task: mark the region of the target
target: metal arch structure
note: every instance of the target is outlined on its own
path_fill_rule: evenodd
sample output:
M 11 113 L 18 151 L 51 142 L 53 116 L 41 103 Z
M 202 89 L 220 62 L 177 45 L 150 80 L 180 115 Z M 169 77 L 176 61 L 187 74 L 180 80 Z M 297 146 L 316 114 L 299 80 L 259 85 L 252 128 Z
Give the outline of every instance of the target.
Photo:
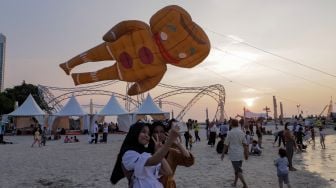
M 175 95 L 181 94 L 192 93 L 196 93 L 196 94 L 187 104 L 181 111 L 177 116 L 176 119 L 181 120 L 183 117 L 192 106 L 201 98 L 206 95 L 209 96 L 215 100 L 218 104 L 214 120 L 219 116 L 219 122 L 223 122 L 225 117 L 224 113 L 225 95 L 225 89 L 223 85 L 217 84 L 208 86 L 200 87 L 186 87 L 172 86 L 164 84 L 159 84 L 159 86 L 169 88 L 174 90 L 168 92 L 158 96 L 153 99 L 156 100 L 161 100 L 168 97 Z
M 59 103 L 51 103 L 48 101 L 52 101 L 55 97 L 50 91 L 47 86 L 39 85 L 38 84 L 38 89 L 39 95 L 41 99 L 46 101 L 48 105 L 49 106 L 51 107 L 51 111 L 49 112 L 56 112 L 60 110 L 61 108 L 62 110 L 62 105 Z
M 217 84 L 208 86 L 198 87 L 186 87 L 174 86 L 160 83 L 159 86 L 172 90 L 153 98 L 154 102 L 158 103 L 160 107 L 164 104 L 172 105 L 172 106 L 182 109 L 175 119 L 181 120 L 188 111 L 198 100 L 204 96 L 208 96 L 215 100 L 218 103 L 216 113 L 213 119 L 214 120 L 224 121 L 225 114 L 224 110 L 225 98 L 225 89 L 223 85 Z M 125 100 L 125 107 L 129 112 L 131 109 L 131 105 L 138 107 L 143 100 L 145 95 L 138 95 L 136 100 L 130 97 L 130 96 L 110 91 L 102 90 L 97 90 L 96 88 L 107 86 L 115 83 L 119 81 L 109 81 L 104 83 L 90 86 L 86 87 L 66 88 L 62 88 L 39 85 L 38 87 L 41 94 L 40 96 L 44 97 L 49 106 L 53 107 L 53 111 L 59 111 L 62 107 L 61 102 L 66 99 L 70 98 L 73 94 L 74 96 L 95 95 L 106 95 L 110 96 L 113 94 L 117 97 Z M 184 106 L 177 103 L 165 100 L 163 100 L 167 98 L 175 95 L 184 94 L 197 94 Z M 67 93 L 65 93 L 56 97 L 49 91 L 51 90 L 63 91 Z M 128 83 L 125 91 L 130 87 L 130 83 Z
M 158 103 L 160 107 L 161 108 L 162 108 L 162 104 L 170 105 L 178 108 L 182 109 L 185 107 L 177 103 L 170 101 L 157 101 L 155 100 L 154 102 Z
M 69 98 L 73 95 L 75 96 L 94 95 L 106 95 L 110 96 L 113 94 L 117 97 L 122 99 L 125 100 L 125 104 L 126 108 L 128 105 L 127 111 L 131 111 L 131 104 L 136 107 L 140 105 L 139 99 L 138 101 L 134 99 L 129 96 L 114 92 L 103 90 L 83 90 L 77 91 L 65 90 L 70 92 L 65 93 L 56 97 L 44 86 L 40 86 L 40 93 L 44 95 L 47 100 L 48 105 L 54 107 L 52 108 L 59 111 L 62 107 L 61 102 Z M 174 106 L 178 108 L 182 109 L 185 107 L 177 103 L 170 101 L 160 101 L 156 100 L 158 101 L 153 101 L 160 104 L 160 106 L 163 104 Z
M 69 93 L 78 93 L 78 92 L 87 90 L 94 89 L 110 85 L 119 82 L 115 80 L 112 81 L 107 81 L 102 83 L 89 86 L 85 87 L 67 88 L 56 87 L 50 86 L 38 85 L 38 90 L 41 98 L 47 102 L 48 106 L 52 107 L 51 112 L 55 112 L 59 111 L 63 107 L 61 103 L 60 102 L 68 98 L 65 98 L 60 101 L 54 99 L 56 99 L 62 96 L 55 97 L 51 91 L 49 90 L 54 90 L 61 91 Z
M 48 102 L 50 104 L 56 105 L 60 105 L 60 101 L 61 102 L 64 100 L 69 98 L 74 95 L 75 96 L 96 95 L 105 95 L 110 96 L 114 95 L 115 97 L 120 98 L 127 101 L 135 106 L 139 106 L 140 103 L 136 100 L 131 98 L 128 96 L 118 93 L 110 91 L 102 90 L 81 90 L 79 91 L 74 91 L 66 93 L 63 94 L 55 98 Z M 128 108 L 127 110 L 129 110 Z

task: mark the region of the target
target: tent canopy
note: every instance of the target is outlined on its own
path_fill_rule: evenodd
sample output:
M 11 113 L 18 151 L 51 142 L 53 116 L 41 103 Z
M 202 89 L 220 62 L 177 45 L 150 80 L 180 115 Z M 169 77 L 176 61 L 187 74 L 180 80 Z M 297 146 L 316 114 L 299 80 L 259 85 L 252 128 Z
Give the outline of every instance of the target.
M 9 114 L 7 115 L 10 116 L 42 116 L 46 114 L 38 105 L 30 93 L 29 95 L 22 105 L 15 110 Z
M 154 102 L 150 95 L 148 94 L 146 98 L 139 108 L 132 113 L 128 114 L 119 115 L 118 118 L 118 122 L 119 130 L 126 132 L 128 132 L 130 126 L 138 120 L 141 116 L 145 115 L 149 115 L 154 119 L 161 120 L 168 119 L 170 114 L 169 112 L 165 112 L 160 109 Z
M 58 112 L 55 114 L 53 115 L 58 116 L 83 116 L 88 114 L 85 112 L 84 111 L 79 104 L 74 95 L 69 99 L 69 100 L 65 106 Z
M 112 95 L 110 99 L 106 105 L 104 107 L 99 113 L 98 115 L 108 116 L 117 115 L 125 114 L 127 113 L 125 109 L 121 107 L 121 106 L 116 99 L 114 95 Z
M 246 109 L 245 113 L 245 117 L 248 118 L 260 118 L 261 117 L 266 118 L 266 116 L 267 118 L 266 113 L 258 113 L 252 112 L 247 109 Z
M 133 112 L 136 114 L 142 114 L 146 115 L 157 114 L 169 114 L 169 112 L 163 112 L 154 102 L 151 96 L 148 94 L 145 100 L 141 105 L 136 111 Z

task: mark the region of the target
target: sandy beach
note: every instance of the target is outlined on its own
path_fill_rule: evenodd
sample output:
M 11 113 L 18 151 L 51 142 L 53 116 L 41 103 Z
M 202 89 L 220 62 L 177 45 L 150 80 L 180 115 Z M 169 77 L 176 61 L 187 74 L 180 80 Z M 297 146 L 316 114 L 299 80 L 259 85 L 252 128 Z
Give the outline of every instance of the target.
M 88 144 L 86 135 L 79 135 L 80 143 L 63 143 L 63 140 L 51 141 L 47 142 L 47 146 L 40 148 L 37 146 L 30 148 L 33 140 L 32 136 L 6 136 L 5 139 L 14 143 L 6 145 L 0 145 L 0 175 L 0 188 L 36 187 L 127 187 L 126 179 L 124 179 L 114 186 L 109 182 L 110 175 L 115 162 L 118 151 L 125 135 L 113 134 L 109 134 L 107 144 Z M 193 144 L 192 152 L 197 162 L 190 168 L 178 167 L 175 176 L 177 187 L 190 188 L 209 188 L 230 187 L 233 180 L 233 170 L 227 154 L 222 162 L 215 149 L 207 145 L 204 129 L 200 133 L 202 141 Z M 336 174 L 336 166 L 334 162 L 336 154 L 335 140 L 335 131 L 329 129 L 326 141 L 327 149 L 322 150 L 319 144 L 319 139 L 317 136 L 315 150 L 310 144 L 306 153 L 295 154 L 294 161 L 294 165 L 298 170 L 289 174 L 292 187 L 297 188 L 336 187 L 336 183 L 332 180 Z M 277 157 L 278 147 L 273 147 L 272 143 L 274 139 L 274 135 L 266 135 L 263 137 L 264 145 L 263 154 L 260 156 L 250 156 L 249 161 L 244 161 L 243 165 L 244 175 L 249 187 L 255 188 L 268 187 L 278 187 L 276 172 L 273 162 Z M 243 187 L 239 182 L 237 187 Z

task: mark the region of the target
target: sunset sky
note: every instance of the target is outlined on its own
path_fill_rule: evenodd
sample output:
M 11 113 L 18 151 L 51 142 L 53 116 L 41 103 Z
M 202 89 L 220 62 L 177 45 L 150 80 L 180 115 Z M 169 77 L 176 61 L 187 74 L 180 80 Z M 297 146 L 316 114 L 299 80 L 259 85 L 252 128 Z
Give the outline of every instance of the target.
M 168 5 L 175 4 L 181 6 L 189 12 L 195 22 L 199 24 L 208 35 L 211 42 L 211 52 L 204 62 L 191 69 L 186 69 L 170 66 L 161 82 L 167 84 L 179 86 L 206 86 L 216 84 L 222 84 L 226 91 L 225 111 L 228 116 L 234 116 L 242 111 L 244 106 L 255 112 L 261 112 L 265 106 L 272 106 L 272 96 L 276 96 L 278 102 L 282 102 L 286 117 L 298 113 L 297 104 L 304 114 L 319 114 L 329 102 L 332 95 L 335 99 L 336 85 L 336 20 L 336 1 L 332 0 L 317 1 L 313 0 L 285 0 L 281 1 L 269 0 L 202 0 L 169 1 L 147 0 L 124 0 L 120 1 L 104 0 L 95 1 L 89 0 L 24 0 L 2 0 L 0 8 L 0 32 L 7 36 L 6 57 L 5 88 L 21 84 L 23 79 L 28 83 L 60 87 L 74 87 L 71 77 L 65 74 L 57 65 L 103 42 L 102 37 L 108 30 L 120 21 L 129 20 L 141 20 L 148 23 L 151 16 L 158 10 Z M 183 119 L 191 118 L 205 121 L 205 109 L 209 108 L 209 117 L 213 118 L 217 104 L 212 98 L 205 96 L 198 101 L 186 115 Z M 92 62 L 75 68 L 73 72 L 94 71 L 113 64 L 115 62 Z M 89 99 L 93 99 L 93 103 L 105 105 L 109 96 L 83 96 L 77 98 L 82 105 L 89 103 Z M 185 105 L 191 100 L 194 95 L 187 94 L 166 99 Z M 121 82 L 101 89 L 125 93 L 127 84 Z M 149 92 L 153 98 L 161 93 L 170 91 L 157 86 Z M 175 115 L 179 113 L 180 109 L 165 104 L 162 110 L 169 111 L 174 110 Z M 55 91 L 55 96 L 61 94 Z

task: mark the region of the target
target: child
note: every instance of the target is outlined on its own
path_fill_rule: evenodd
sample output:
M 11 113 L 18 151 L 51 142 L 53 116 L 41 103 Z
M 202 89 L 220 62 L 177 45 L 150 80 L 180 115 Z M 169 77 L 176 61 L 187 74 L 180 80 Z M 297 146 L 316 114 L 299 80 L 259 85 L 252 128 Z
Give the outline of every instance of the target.
M 100 136 L 99 143 L 104 143 L 105 141 L 103 136 Z
M 252 143 L 253 139 L 254 138 L 250 135 L 250 131 L 246 131 L 246 133 L 245 138 L 248 146 Z
M 260 156 L 262 152 L 258 144 L 258 141 L 254 140 L 253 140 L 250 152 L 251 155 L 256 155 Z
M 325 132 L 324 132 L 322 127 L 319 128 L 320 134 L 320 142 L 322 149 L 325 149 L 325 136 L 326 136 Z
M 94 134 L 90 134 L 92 135 L 89 135 L 88 139 L 88 143 L 91 144 L 94 142 Z
M 34 133 L 34 141 L 31 147 L 33 147 L 37 141 L 39 147 L 41 147 L 41 139 L 40 132 L 40 128 L 37 128 L 35 132 Z
M 67 135 L 64 140 L 64 143 L 71 143 L 71 141 Z
M 283 183 L 287 184 L 287 187 L 290 188 L 291 186 L 289 180 L 288 173 L 289 175 L 289 168 L 288 170 L 289 163 L 287 157 L 286 150 L 282 148 L 279 149 L 279 156 L 281 157 L 274 161 L 274 163 L 277 168 L 277 174 L 279 183 L 279 187 L 282 188 L 283 188 Z
M 224 143 L 225 139 L 224 136 L 221 136 L 220 139 L 221 140 L 217 143 L 216 150 L 218 154 L 222 154 L 224 147 Z

